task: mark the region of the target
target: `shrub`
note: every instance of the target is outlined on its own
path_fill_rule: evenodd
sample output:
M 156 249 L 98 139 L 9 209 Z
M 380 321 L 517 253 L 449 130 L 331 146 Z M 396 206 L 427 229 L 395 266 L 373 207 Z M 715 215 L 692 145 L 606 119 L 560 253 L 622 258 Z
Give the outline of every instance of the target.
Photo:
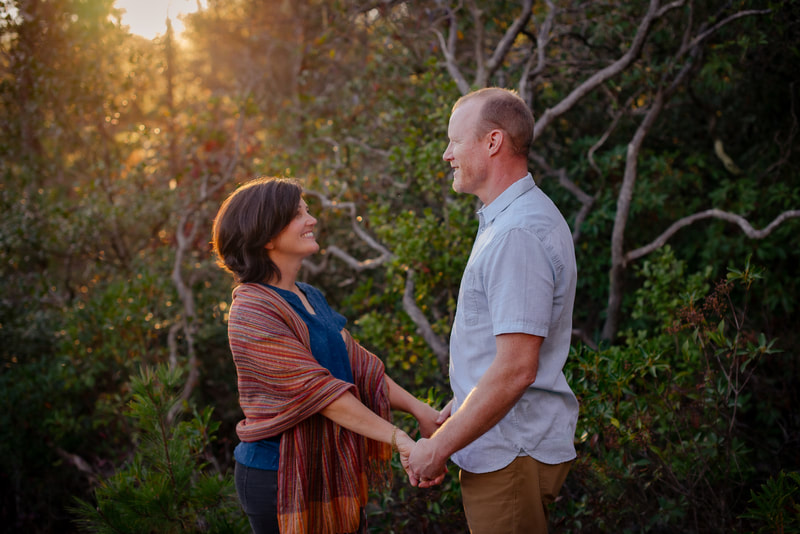
M 778 475 L 769 479 L 761 486 L 759 491 L 751 491 L 750 505 L 742 518 L 753 520 L 758 526 L 757 533 L 780 533 L 784 534 L 795 533 L 800 533 L 800 472 L 786 472 L 781 470 Z
M 750 432 L 744 422 L 756 408 L 765 419 L 776 417 L 775 408 L 754 404 L 751 380 L 760 361 L 778 351 L 766 337 L 748 329 L 747 310 L 748 294 L 761 274 L 748 263 L 743 271 L 730 271 L 728 278 L 704 293 L 703 277 L 685 277 L 683 264 L 666 249 L 641 270 L 648 279 L 637 295 L 635 316 L 646 317 L 646 310 L 658 310 L 647 330 L 625 332 L 621 344 L 595 350 L 582 346 L 575 348 L 568 362 L 567 377 L 582 404 L 577 433 L 579 457 L 566 486 L 555 520 L 561 532 L 603 532 L 611 529 L 623 532 L 731 532 L 742 527 L 736 512 L 744 507 L 748 488 L 756 475 L 757 451 L 764 437 Z
M 154 370 L 146 367 L 132 382 L 133 399 L 130 403 L 130 413 L 135 422 L 137 449 L 131 461 L 112 476 L 102 481 L 95 491 L 96 505 L 79 499 L 73 510 L 78 517 L 77 522 L 84 532 L 125 533 L 158 532 L 162 534 L 176 533 L 244 533 L 249 531 L 247 520 L 236 501 L 232 478 L 210 468 L 214 460 L 207 452 L 219 424 L 211 420 L 212 409 L 207 407 L 200 413 L 195 411 L 191 420 L 182 421 L 172 415 L 181 413 L 176 405 L 182 381 L 181 373 L 160 365 Z

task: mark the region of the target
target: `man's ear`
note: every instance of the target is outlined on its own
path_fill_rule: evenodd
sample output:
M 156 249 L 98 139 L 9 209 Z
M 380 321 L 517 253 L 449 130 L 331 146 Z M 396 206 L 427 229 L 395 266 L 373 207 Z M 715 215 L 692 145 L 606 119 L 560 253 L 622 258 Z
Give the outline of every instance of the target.
M 503 131 L 498 129 L 496 129 L 489 132 L 488 137 L 488 142 L 489 156 L 494 155 L 498 153 L 505 140 L 505 135 Z

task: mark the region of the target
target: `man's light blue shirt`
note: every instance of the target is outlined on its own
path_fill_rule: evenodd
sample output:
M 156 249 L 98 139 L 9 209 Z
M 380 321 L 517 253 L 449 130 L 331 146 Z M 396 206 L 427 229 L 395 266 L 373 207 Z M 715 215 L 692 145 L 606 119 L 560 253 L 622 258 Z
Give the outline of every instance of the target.
M 454 394 L 454 414 L 497 356 L 495 336 L 510 333 L 524 333 L 543 337 L 536 380 L 500 422 L 479 438 L 452 456 L 452 460 L 461 468 L 474 473 L 484 473 L 502 469 L 520 455 L 528 455 L 543 463 L 556 464 L 575 459 L 574 437 L 578 412 L 578 403 L 563 374 L 563 369 L 570 347 L 577 270 L 571 232 L 560 211 L 528 175 L 513 184 L 491 203 L 478 211 L 480 226 L 462 279 L 450 343 L 450 379 Z

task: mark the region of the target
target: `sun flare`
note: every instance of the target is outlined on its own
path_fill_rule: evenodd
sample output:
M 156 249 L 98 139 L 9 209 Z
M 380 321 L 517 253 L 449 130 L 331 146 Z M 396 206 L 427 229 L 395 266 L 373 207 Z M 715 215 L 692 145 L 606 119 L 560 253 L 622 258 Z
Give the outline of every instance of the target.
M 125 11 L 122 15 L 122 24 L 129 27 L 131 33 L 150 39 L 166 34 L 166 19 L 170 18 L 176 35 L 183 31 L 183 23 L 178 16 L 197 11 L 199 7 L 204 7 L 206 0 L 116 0 L 115 7 Z

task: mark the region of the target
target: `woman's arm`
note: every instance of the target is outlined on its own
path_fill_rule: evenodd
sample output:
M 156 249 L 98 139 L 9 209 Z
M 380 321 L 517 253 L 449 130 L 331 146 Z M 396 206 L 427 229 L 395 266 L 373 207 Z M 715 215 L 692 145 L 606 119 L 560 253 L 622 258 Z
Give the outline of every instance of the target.
M 376 414 L 355 397 L 349 390 L 341 395 L 322 410 L 321 414 L 341 426 L 368 438 L 385 443 L 392 443 L 392 436 L 395 432 L 398 440 L 401 431 L 395 431 L 396 426 Z
M 392 409 L 403 411 L 410 414 L 416 418 L 419 423 L 420 432 L 424 438 L 428 438 L 437 430 L 441 423 L 437 423 L 440 413 L 431 406 L 417 398 L 393 381 L 388 375 L 384 375 L 389 391 L 389 400 Z
M 357 399 L 352 393 L 348 391 L 341 395 L 319 413 L 341 426 L 370 439 L 390 444 L 397 449 L 400 455 L 401 463 L 406 470 L 413 485 L 419 483 L 408 470 L 408 458 L 415 443 L 405 432 L 375 413 Z
M 374 355 L 359 345 L 346 329 L 342 329 L 341 334 L 350 354 L 360 354 L 364 357 L 371 358 L 380 363 L 387 386 L 390 405 L 392 409 L 406 412 L 415 417 L 419 423 L 421 436 L 430 437 L 442 423 L 436 423 L 440 415 L 435 409 L 412 395 L 396 383 L 386 374 L 382 362 Z

